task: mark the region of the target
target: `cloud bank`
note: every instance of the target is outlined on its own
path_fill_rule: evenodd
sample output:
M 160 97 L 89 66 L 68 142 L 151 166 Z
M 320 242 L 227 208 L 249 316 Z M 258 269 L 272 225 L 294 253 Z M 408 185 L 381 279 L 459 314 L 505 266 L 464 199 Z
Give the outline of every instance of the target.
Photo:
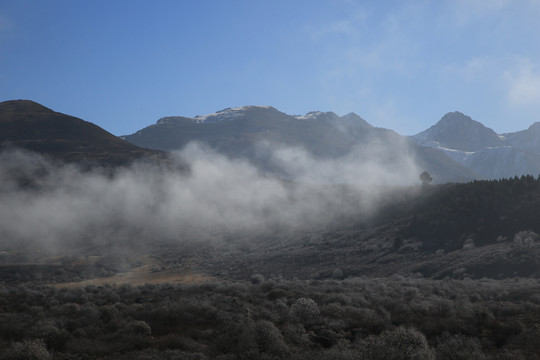
M 177 241 L 219 239 L 232 234 L 253 235 L 290 229 L 325 227 L 334 224 L 339 219 L 356 220 L 373 213 L 390 188 L 418 183 L 418 171 L 414 163 L 406 154 L 405 144 L 398 144 L 390 151 L 374 144 L 355 150 L 338 159 L 317 159 L 300 148 L 273 147 L 270 162 L 280 167 L 287 179 L 264 174 L 256 167 L 244 160 L 230 159 L 198 144 L 191 144 L 181 152 L 173 155 L 171 161 L 189 162 L 189 171 L 171 170 L 171 166 L 156 165 L 143 162 L 111 172 L 101 170 L 81 171 L 77 166 L 53 163 L 35 154 L 18 151 L 6 151 L 0 154 L 0 251 L 37 245 L 46 250 L 53 248 L 86 247 L 154 241 Z

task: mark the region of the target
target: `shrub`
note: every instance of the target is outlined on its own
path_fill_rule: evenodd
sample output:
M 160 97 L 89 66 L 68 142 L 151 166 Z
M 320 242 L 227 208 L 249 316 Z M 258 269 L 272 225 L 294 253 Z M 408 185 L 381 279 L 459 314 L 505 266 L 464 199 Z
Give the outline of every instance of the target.
M 309 337 L 302 325 L 297 323 L 298 324 L 287 324 L 283 327 L 282 332 L 287 342 L 293 345 L 300 346 L 308 346 L 310 343 Z
M 539 238 L 538 234 L 532 231 L 519 231 L 521 232 L 516 233 L 513 238 L 514 244 L 517 247 L 531 247 L 533 246 L 535 241 Z
M 260 274 L 255 274 L 251 276 L 251 283 L 254 284 L 262 284 L 264 281 L 264 276 Z
M 430 348 L 424 335 L 416 329 L 412 328 L 398 327 L 391 331 L 387 331 L 376 337 L 371 336 L 363 342 L 366 358 L 374 360 L 430 360 L 435 359 L 434 353 Z
M 14 343 L 3 358 L 3 359 L 8 360 L 47 360 L 51 359 L 51 356 L 47 350 L 45 345 L 42 340 L 26 340 L 19 342 Z
M 283 355 L 288 353 L 288 348 L 285 342 L 281 333 L 272 322 L 266 320 L 262 320 L 255 323 L 253 330 L 254 341 L 258 348 L 261 353 L 267 353 L 275 355 Z
M 300 298 L 291 306 L 291 315 L 295 318 L 302 323 L 308 323 L 313 321 L 319 316 L 320 312 L 318 305 L 312 299 L 306 298 Z
M 451 335 L 447 333 L 445 333 L 437 339 L 437 344 L 435 348 L 437 359 L 444 360 L 460 360 L 475 359 L 480 360 L 486 358 L 482 351 L 480 342 L 476 338 L 468 337 L 458 334 Z
M 131 335 L 151 336 L 151 328 L 145 321 L 139 320 L 133 320 L 129 322 L 128 322 L 124 328 L 125 333 Z

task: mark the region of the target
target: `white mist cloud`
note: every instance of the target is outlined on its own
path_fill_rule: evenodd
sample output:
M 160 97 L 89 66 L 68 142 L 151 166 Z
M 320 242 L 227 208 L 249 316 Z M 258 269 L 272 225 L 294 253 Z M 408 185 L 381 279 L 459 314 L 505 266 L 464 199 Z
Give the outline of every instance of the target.
M 111 174 L 104 171 L 81 171 L 74 166 L 53 164 L 34 154 L 18 152 L 3 152 L 0 156 L 0 249 L 33 244 L 49 247 L 92 245 L 137 243 L 158 240 L 178 241 L 217 238 L 224 234 L 258 234 L 279 229 L 308 228 L 332 224 L 335 219 L 346 217 L 353 219 L 373 213 L 388 187 L 417 183 L 418 170 L 407 154 L 406 144 L 396 144 L 389 149 L 373 142 L 339 159 L 317 159 L 301 149 L 283 147 L 272 149 L 271 162 L 281 168 L 288 181 L 261 174 L 257 168 L 245 161 L 229 159 L 200 145 L 192 144 L 176 156 L 188 161 L 191 170 L 183 172 L 145 163 L 139 163 Z
M 515 66 L 504 74 L 507 83 L 508 93 L 508 98 L 511 104 L 517 106 L 540 105 L 540 72 L 536 66 L 528 59 L 520 59 Z
M 293 180 L 305 183 L 346 184 L 358 190 L 388 186 L 396 186 L 414 183 L 418 176 L 418 172 L 413 160 L 404 153 L 400 153 L 395 149 L 407 149 L 405 141 L 401 139 L 402 143 L 394 144 L 397 148 L 389 148 L 387 144 L 372 142 L 361 147 L 357 147 L 343 157 L 336 159 L 316 159 L 303 149 L 297 148 L 276 148 L 273 161 L 279 164 Z

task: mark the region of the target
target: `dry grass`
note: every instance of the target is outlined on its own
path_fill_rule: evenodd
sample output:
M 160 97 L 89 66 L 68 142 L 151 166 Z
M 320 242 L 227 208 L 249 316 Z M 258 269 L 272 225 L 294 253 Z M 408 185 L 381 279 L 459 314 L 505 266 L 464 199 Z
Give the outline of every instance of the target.
M 169 283 L 174 284 L 182 283 L 183 284 L 208 282 L 216 280 L 213 277 L 187 269 L 182 269 L 164 270 L 156 271 L 156 262 L 151 259 L 145 259 L 145 264 L 131 269 L 130 271 L 119 273 L 111 276 L 84 280 L 76 282 L 62 283 L 58 284 L 59 287 L 73 287 L 91 285 L 99 286 L 106 285 L 116 285 L 129 284 L 135 286 L 143 285 L 148 283 L 155 284 Z
M 184 272 L 180 273 L 176 271 L 151 272 L 149 264 L 132 269 L 130 272 L 121 273 L 108 277 L 85 280 L 78 282 L 74 282 L 58 284 L 56 285 L 60 287 L 74 287 L 90 285 L 100 286 L 105 285 L 114 285 L 129 284 L 134 286 L 138 286 L 150 283 L 154 284 L 169 283 L 197 283 L 213 281 L 214 278 L 203 274 L 188 272 Z

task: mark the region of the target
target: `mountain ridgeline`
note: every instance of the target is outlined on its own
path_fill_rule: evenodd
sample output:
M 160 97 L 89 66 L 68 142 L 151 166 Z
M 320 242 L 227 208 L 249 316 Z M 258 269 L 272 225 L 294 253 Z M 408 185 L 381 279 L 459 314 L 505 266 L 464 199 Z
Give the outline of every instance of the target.
M 272 159 L 272 150 L 278 147 L 289 147 L 300 148 L 319 159 L 335 159 L 349 154 L 352 150 L 356 150 L 356 161 L 360 164 L 370 161 L 372 157 L 392 167 L 406 158 L 412 160 L 420 169 L 429 171 L 438 183 L 469 181 L 480 176 L 441 152 L 415 143 L 391 130 L 372 126 L 359 116 L 351 113 L 341 117 L 332 112 L 311 112 L 304 115 L 289 115 L 267 106 L 244 106 L 237 108 L 230 108 L 208 115 L 191 117 L 167 117 L 160 119 L 154 124 L 122 138 L 136 145 L 145 148 L 169 151 L 183 149 L 189 142 L 196 141 L 202 143 L 217 151 L 230 157 L 247 159 L 260 168 L 273 173 L 282 174 L 280 164 Z
M 392 150 L 407 153 L 416 163 L 420 169 L 429 171 L 437 183 L 469 181 L 475 179 L 498 179 L 524 175 L 537 176 L 540 172 L 540 123 L 533 124 L 526 130 L 513 133 L 500 134 L 459 112 L 446 113 L 434 126 L 414 136 L 404 137 L 391 130 L 374 127 L 353 112 L 341 117 L 332 112 L 311 112 L 303 116 L 288 115 L 271 107 L 261 106 L 245 106 L 237 108 L 230 108 L 208 115 L 191 117 L 166 117 L 135 133 L 124 137 L 128 141 L 142 147 L 169 151 L 181 149 L 194 140 L 201 142 L 229 156 L 247 158 L 259 165 L 268 166 L 268 156 L 259 145 L 264 142 L 304 148 L 315 156 L 330 158 L 339 157 L 357 147 L 367 149 L 375 143 L 380 145 L 392 155 Z
M 540 172 L 540 123 L 535 123 L 525 130 L 512 133 L 500 134 L 459 112 L 452 112 L 445 115 L 432 127 L 414 136 L 402 136 L 391 130 L 372 126 L 354 112 L 340 117 L 332 112 L 313 111 L 303 115 L 289 115 L 269 106 L 246 106 L 225 109 L 211 114 L 192 117 L 172 116 L 159 119 L 156 123 L 131 134 L 119 138 L 89 122 L 54 111 L 27 99 L 0 103 L 0 147 L 5 148 L 22 148 L 65 161 L 111 166 L 130 163 L 141 158 L 163 159 L 166 155 L 163 151 L 182 150 L 191 142 L 201 143 L 226 157 L 246 159 L 263 171 L 287 178 L 282 164 L 274 158 L 274 149 L 284 147 L 301 149 L 317 159 L 327 160 L 340 158 L 354 151 L 354 160 L 360 165 L 372 161 L 386 164 L 388 168 L 401 169 L 400 164 L 409 159 L 420 172 L 426 170 L 433 176 L 435 183 L 465 182 L 477 179 L 498 179 L 524 175 L 538 176 Z
M 358 136 L 365 140 L 369 133 L 375 135 L 371 130 L 386 135 L 392 132 L 382 129 L 375 129 L 357 115 L 351 114 L 340 118 L 334 113 L 311 112 L 304 116 L 291 116 L 279 111 L 272 107 L 262 106 L 246 106 L 238 108 L 230 108 L 211 114 L 192 118 L 182 117 L 166 117 L 158 120 L 155 125 L 150 126 L 124 138 L 128 141 L 143 147 L 164 150 L 179 150 L 192 141 L 200 141 L 230 156 L 235 156 L 255 152 L 256 141 L 263 141 L 276 142 L 289 146 L 303 146 L 312 153 L 321 156 L 337 156 L 342 155 L 349 150 L 351 146 L 359 141 Z
M 447 113 L 436 125 L 410 138 L 415 142 L 420 145 L 434 148 L 443 152 L 455 160 L 478 174 L 484 179 L 494 179 L 509 178 L 514 176 L 529 175 L 537 176 L 540 172 L 540 123 L 533 124 L 526 130 L 513 133 L 497 134 L 491 129 L 459 112 Z

